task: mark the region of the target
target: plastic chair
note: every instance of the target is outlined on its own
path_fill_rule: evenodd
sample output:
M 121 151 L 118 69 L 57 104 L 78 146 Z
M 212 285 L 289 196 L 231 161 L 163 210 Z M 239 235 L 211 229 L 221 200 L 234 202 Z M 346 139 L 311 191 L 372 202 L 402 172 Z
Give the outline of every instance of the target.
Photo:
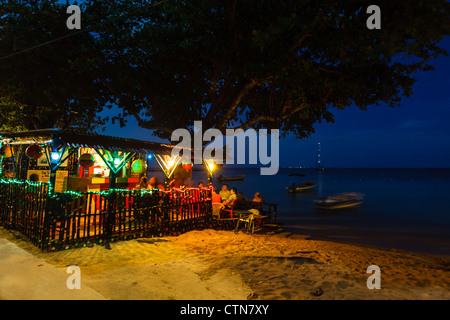
M 224 211 L 230 213 L 230 218 L 233 219 L 233 210 L 235 206 L 237 199 L 233 200 L 233 201 L 230 206 L 230 209 L 226 209 L 224 205 L 224 209 L 222 209 L 222 213 Z
M 238 219 L 235 229 L 235 233 L 238 233 L 240 224 L 243 223 L 244 226 L 242 231 L 246 233 L 254 233 L 255 223 L 254 214 L 248 214 L 244 215 L 241 215 Z
M 225 206 L 221 203 L 212 203 L 212 215 L 213 217 L 217 217 L 217 219 L 219 219 L 221 218 L 221 214 L 224 207 Z

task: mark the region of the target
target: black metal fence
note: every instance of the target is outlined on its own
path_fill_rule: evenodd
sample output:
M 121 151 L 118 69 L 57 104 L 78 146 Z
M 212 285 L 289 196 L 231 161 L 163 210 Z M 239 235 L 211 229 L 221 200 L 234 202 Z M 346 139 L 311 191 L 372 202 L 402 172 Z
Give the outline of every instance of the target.
M 230 229 L 234 226 L 229 222 L 221 223 L 211 218 L 211 189 L 205 188 L 172 189 L 167 191 L 154 191 L 150 192 L 132 191 L 93 192 L 79 193 L 64 193 L 49 195 L 47 185 L 15 180 L 0 180 L 0 225 L 8 229 L 16 230 L 27 236 L 30 241 L 44 250 L 53 251 L 84 246 L 90 246 L 96 243 L 139 237 L 146 237 L 170 235 L 176 235 L 190 230 L 207 228 Z
M 43 231 L 48 194 L 48 186 L 45 184 L 36 184 L 24 181 L 10 180 L 0 180 L 0 225 L 10 229 L 16 230 L 27 236 L 33 244 L 42 247 Z

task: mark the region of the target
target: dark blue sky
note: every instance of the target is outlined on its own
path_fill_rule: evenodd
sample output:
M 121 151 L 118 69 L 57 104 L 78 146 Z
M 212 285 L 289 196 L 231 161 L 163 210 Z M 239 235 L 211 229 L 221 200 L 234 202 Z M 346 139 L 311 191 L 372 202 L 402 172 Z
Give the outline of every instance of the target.
M 326 167 L 407 167 L 411 168 L 428 167 L 450 167 L 450 57 L 443 56 L 431 62 L 437 70 L 415 75 L 418 80 L 413 89 L 414 95 L 407 99 L 403 99 L 401 108 L 390 108 L 386 106 L 370 107 L 365 111 L 352 107 L 334 112 L 336 121 L 334 124 L 324 123 L 315 125 L 316 132 L 311 138 L 298 140 L 293 137 L 281 139 L 280 144 L 280 167 L 299 166 L 310 167 L 315 165 L 317 150 L 317 143 L 321 141 L 322 149 L 322 164 Z M 135 138 L 145 140 L 155 140 L 146 129 L 139 128 L 134 120 L 130 118 L 127 127 L 121 128 L 117 125 L 110 125 L 104 133 L 110 135 Z M 446 37 L 442 44 L 450 53 L 450 37 Z

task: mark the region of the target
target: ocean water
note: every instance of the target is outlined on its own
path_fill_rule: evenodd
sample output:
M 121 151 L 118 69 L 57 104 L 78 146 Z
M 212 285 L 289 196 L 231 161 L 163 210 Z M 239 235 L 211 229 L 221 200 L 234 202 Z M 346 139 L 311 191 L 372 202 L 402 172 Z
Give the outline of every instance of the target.
M 312 169 L 281 169 L 275 176 L 261 176 L 257 168 L 223 168 L 218 174 L 225 176 L 245 175 L 244 181 L 234 181 L 226 183 L 231 187 L 235 187 L 250 200 L 258 190 L 266 202 L 278 203 L 278 221 L 283 223 L 283 227 L 287 231 L 340 241 L 373 245 L 422 252 L 450 255 L 450 169 L 329 169 L 324 172 L 318 172 Z M 312 202 L 318 198 L 343 192 L 360 192 L 366 195 L 363 203 L 360 207 L 336 210 L 317 210 Z M 303 181 L 314 181 L 318 184 L 314 191 L 305 193 L 288 193 L 286 187 L 294 182 L 298 183 Z M 193 182 L 206 181 L 206 173 L 194 171 Z M 303 173 L 306 177 L 288 177 L 292 173 Z M 220 188 L 221 184 L 214 180 L 212 184 Z

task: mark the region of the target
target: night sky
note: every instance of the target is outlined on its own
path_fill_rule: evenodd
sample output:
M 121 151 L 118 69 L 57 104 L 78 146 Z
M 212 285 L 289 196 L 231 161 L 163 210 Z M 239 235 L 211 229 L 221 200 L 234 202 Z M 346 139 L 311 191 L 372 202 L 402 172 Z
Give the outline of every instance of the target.
M 320 142 L 322 147 L 322 166 L 330 168 L 386 168 L 393 167 L 420 168 L 424 167 L 437 168 L 450 168 L 450 57 L 442 56 L 431 63 L 437 70 L 415 74 L 418 81 L 413 87 L 414 95 L 403 100 L 401 108 L 390 108 L 385 105 L 368 107 L 368 111 L 363 111 L 356 107 L 349 107 L 344 110 L 334 110 L 336 123 L 323 123 L 315 125 L 316 133 L 308 139 L 285 138 L 280 140 L 280 167 L 313 167 L 316 161 L 317 151 L 317 143 Z M 109 125 L 107 129 L 103 134 L 147 140 L 160 141 L 151 135 L 149 130 L 139 128 L 135 120 L 130 118 L 127 127 L 121 128 L 117 125 Z M 450 37 L 446 37 L 442 44 L 450 53 Z

